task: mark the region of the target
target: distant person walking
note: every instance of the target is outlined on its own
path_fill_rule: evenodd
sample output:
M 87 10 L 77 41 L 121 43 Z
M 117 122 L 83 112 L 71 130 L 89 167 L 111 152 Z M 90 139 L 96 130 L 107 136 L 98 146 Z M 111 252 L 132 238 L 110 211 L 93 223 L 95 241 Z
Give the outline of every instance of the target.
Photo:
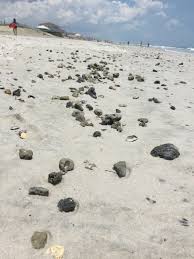
M 8 26 L 13 29 L 14 36 L 15 35 L 17 35 L 17 22 L 15 18 L 14 17 L 13 22 Z

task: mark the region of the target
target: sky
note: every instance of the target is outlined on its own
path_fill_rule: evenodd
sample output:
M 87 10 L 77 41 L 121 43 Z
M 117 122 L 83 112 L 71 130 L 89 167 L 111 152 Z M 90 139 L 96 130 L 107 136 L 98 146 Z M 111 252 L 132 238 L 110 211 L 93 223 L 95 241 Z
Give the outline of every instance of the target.
M 57 24 L 69 31 L 79 32 L 83 34 L 101 39 L 111 40 L 119 42 L 129 41 L 136 43 L 142 41 L 146 43 L 148 42 L 153 45 L 161 45 L 181 47 L 194 47 L 194 0 L 0 0 L 0 20 L 10 21 L 15 17 L 18 22 L 25 23 L 34 26 L 43 22 L 52 22 Z

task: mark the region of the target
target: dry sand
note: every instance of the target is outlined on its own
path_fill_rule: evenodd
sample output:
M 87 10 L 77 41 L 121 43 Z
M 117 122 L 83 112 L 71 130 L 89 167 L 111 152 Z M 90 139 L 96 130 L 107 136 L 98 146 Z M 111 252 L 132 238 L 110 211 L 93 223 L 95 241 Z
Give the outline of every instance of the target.
M 14 91 L 21 85 L 22 89 L 20 98 L 5 94 L 4 89 L 0 90 L 0 223 L 0 259 L 29 259 L 52 258 L 45 254 L 48 247 L 55 244 L 64 246 L 66 259 L 176 259 L 194 259 L 194 189 L 193 185 L 194 173 L 193 154 L 194 146 L 194 56 L 189 54 L 168 52 L 150 48 L 130 47 L 55 38 L 51 39 L 26 37 L 0 36 L 0 87 Z M 106 113 L 115 113 L 116 108 L 121 110 L 123 132 L 118 132 L 109 126 L 100 125 L 100 119 L 83 105 L 86 118 L 93 123 L 95 127 L 83 127 L 71 115 L 74 109 L 66 109 L 67 101 L 51 100 L 53 95 L 62 96 L 68 95 L 73 102 L 83 100 Z M 61 81 L 70 75 L 76 80 L 75 74 L 88 73 L 87 65 L 102 60 L 107 61 L 111 72 L 119 72 L 120 76 L 112 81 L 105 79 L 95 84 L 86 82 L 78 83 L 74 80 Z M 172 161 L 151 157 L 150 152 L 155 146 L 171 142 L 180 150 L 180 157 Z M 48 173 L 59 171 L 59 159 L 67 157 L 74 161 L 75 169 L 64 176 L 62 182 L 55 186 L 48 183 Z M 44 249 L 38 250 L 33 249 L 30 241 L 33 231 L 50 231 L 47 244 Z M 71 197 L 79 202 L 79 209 L 72 213 L 60 213 L 57 207 L 58 201 L 66 197 Z M 94 99 L 84 93 L 77 98 L 72 97 L 69 87 L 79 88 L 83 86 L 95 86 L 98 98 Z M 112 169 L 114 163 L 125 160 L 131 168 L 131 176 L 124 178 L 119 178 Z M 49 197 L 29 196 L 27 191 L 34 186 L 41 186 L 49 189 L 50 193 Z M 34 156 L 32 161 L 20 160 L 18 153 L 20 148 L 32 149 Z M 128 81 L 128 73 L 138 74 L 145 77 L 145 82 Z M 19 139 L 18 131 L 9 130 L 14 126 L 18 126 L 22 130 L 27 130 L 27 139 Z M 140 127 L 137 120 L 143 117 L 149 120 L 147 127 Z M 85 168 L 84 160 L 97 164 L 95 169 L 89 170 Z M 132 143 L 125 140 L 129 135 L 136 135 L 138 140 Z M 77 63 L 73 62 L 71 53 L 79 49 Z M 97 130 L 101 131 L 102 137 L 94 139 L 93 134 Z M 157 97 L 161 103 L 148 102 L 148 98 Z M 183 226 L 180 221 L 184 218 L 188 219 L 188 226 Z M 45 71 L 53 74 L 55 78 L 47 78 Z M 68 61 L 76 68 L 67 70 Z M 40 73 L 44 75 L 44 80 L 36 77 Z M 154 80 L 160 80 L 161 84 L 155 85 Z M 56 68 L 61 63 L 67 67 Z M 92 58 L 86 62 L 82 61 L 90 56 Z M 174 105 L 176 110 L 170 109 L 170 105 Z M 49 56 L 55 62 L 48 62 Z M 27 97 L 32 94 L 36 99 Z M 108 89 L 112 85 L 116 90 Z M 154 65 L 160 61 L 159 67 Z M 126 107 L 118 107 L 125 103 Z M 179 83 L 184 80 L 187 84 Z M 121 87 L 114 87 L 117 83 Z M 166 87 L 160 85 L 166 83 Z M 158 70 L 157 74 L 153 69 Z

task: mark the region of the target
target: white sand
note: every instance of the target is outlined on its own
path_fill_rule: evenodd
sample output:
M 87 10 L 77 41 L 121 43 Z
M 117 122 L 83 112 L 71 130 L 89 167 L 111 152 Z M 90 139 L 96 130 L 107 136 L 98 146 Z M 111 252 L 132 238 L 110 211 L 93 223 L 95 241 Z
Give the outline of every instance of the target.
M 194 169 L 193 159 L 194 147 L 194 56 L 182 53 L 164 52 L 160 50 L 135 47 L 122 47 L 106 44 L 71 40 L 5 36 L 0 36 L 0 86 L 15 91 L 20 85 L 26 90 L 21 96 L 25 103 L 20 102 L 15 97 L 4 94 L 4 90 L 0 90 L 0 222 L 0 259 L 29 259 L 52 258 L 45 255 L 47 248 L 54 243 L 65 247 L 65 259 L 176 259 L 194 259 L 194 187 L 193 183 Z M 110 61 L 110 71 L 120 72 L 120 77 L 113 82 L 105 80 L 108 84 L 99 83 L 94 85 L 97 95 L 105 96 L 96 100 L 85 94 L 77 98 L 71 97 L 69 87 L 91 86 L 91 83 L 80 83 L 70 80 L 62 83 L 61 79 L 66 78 L 70 75 L 74 78 L 76 73 L 86 73 L 88 64 L 101 61 L 103 55 L 116 55 L 116 62 Z M 96 108 L 102 109 L 104 113 L 114 113 L 119 104 L 127 104 L 127 108 L 122 108 L 122 123 L 126 123 L 121 134 L 108 126 L 99 125 L 100 119 L 84 108 L 87 117 L 94 123 L 94 127 L 83 127 L 71 116 L 73 109 L 66 109 L 66 101 L 50 100 L 53 95 L 69 95 L 72 100 L 85 100 Z M 75 163 L 75 170 L 65 175 L 62 182 L 55 187 L 47 182 L 48 173 L 58 170 L 59 159 L 69 156 Z M 166 143 L 172 143 L 178 147 L 181 155 L 177 160 L 169 161 L 152 157 L 149 153 L 154 147 Z M 48 230 L 51 234 L 45 249 L 33 250 L 30 239 L 34 231 Z M 79 201 L 79 208 L 77 212 L 68 214 L 58 212 L 57 202 L 64 197 L 71 197 Z M 130 177 L 121 179 L 111 171 L 114 163 L 125 160 L 133 168 Z M 50 189 L 49 198 L 28 196 L 29 187 L 40 186 Z M 33 161 L 24 161 L 19 159 L 18 152 L 20 148 L 32 149 L 34 153 Z M 20 139 L 16 132 L 9 130 L 13 125 L 28 131 L 28 138 L 24 140 Z M 86 63 L 73 63 L 70 53 L 79 49 L 80 62 L 89 57 L 93 58 Z M 129 72 L 145 76 L 145 83 L 140 83 L 135 80 L 131 82 L 127 80 Z M 37 74 L 47 72 L 56 74 L 58 70 L 61 77 L 38 79 Z M 148 118 L 149 122 L 147 128 L 139 127 L 137 119 L 142 117 Z M 66 64 L 70 62 L 78 69 L 72 70 L 56 68 L 61 63 Z M 98 166 L 92 171 L 85 169 L 84 160 L 94 163 Z M 93 132 L 104 128 L 108 131 L 102 131 L 102 138 L 92 138 Z M 128 135 L 136 135 L 139 139 L 133 143 L 125 142 Z M 153 83 L 157 79 L 168 86 L 168 91 Z M 188 219 L 189 227 L 183 227 L 179 221 L 183 218 Z M 162 103 L 158 105 L 147 100 L 153 97 L 158 98 Z M 122 86 L 114 91 L 108 88 L 116 83 Z M 155 200 L 157 204 L 150 204 L 145 197 Z M 175 105 L 176 111 L 171 110 L 169 104 Z M 48 62 L 48 57 L 52 58 L 56 62 Z M 36 99 L 27 98 L 31 93 Z M 160 52 L 161 60 L 155 59 Z M 160 62 L 161 66 L 155 67 L 156 62 Z M 178 66 L 179 62 L 184 62 L 184 66 Z M 8 106 L 12 106 L 14 110 L 10 111 Z M 159 73 L 151 72 L 155 68 Z M 45 51 L 52 48 L 52 53 Z M 30 80 L 37 80 L 34 85 Z M 56 59 L 64 59 L 63 63 Z M 123 71 L 118 71 L 122 65 Z M 22 117 L 18 120 L 16 114 Z M 132 98 L 139 95 L 137 100 Z M 187 81 L 181 85 L 180 81 Z

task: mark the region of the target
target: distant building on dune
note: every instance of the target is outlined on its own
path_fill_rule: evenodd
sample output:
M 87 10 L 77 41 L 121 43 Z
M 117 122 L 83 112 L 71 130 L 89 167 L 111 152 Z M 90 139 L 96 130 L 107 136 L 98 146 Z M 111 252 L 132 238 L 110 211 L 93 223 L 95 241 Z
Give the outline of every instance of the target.
M 59 26 L 49 22 L 45 22 L 47 23 L 42 23 L 37 26 L 37 29 L 42 30 L 40 31 L 46 32 L 59 37 L 63 37 L 67 35 L 66 34 L 64 30 Z

